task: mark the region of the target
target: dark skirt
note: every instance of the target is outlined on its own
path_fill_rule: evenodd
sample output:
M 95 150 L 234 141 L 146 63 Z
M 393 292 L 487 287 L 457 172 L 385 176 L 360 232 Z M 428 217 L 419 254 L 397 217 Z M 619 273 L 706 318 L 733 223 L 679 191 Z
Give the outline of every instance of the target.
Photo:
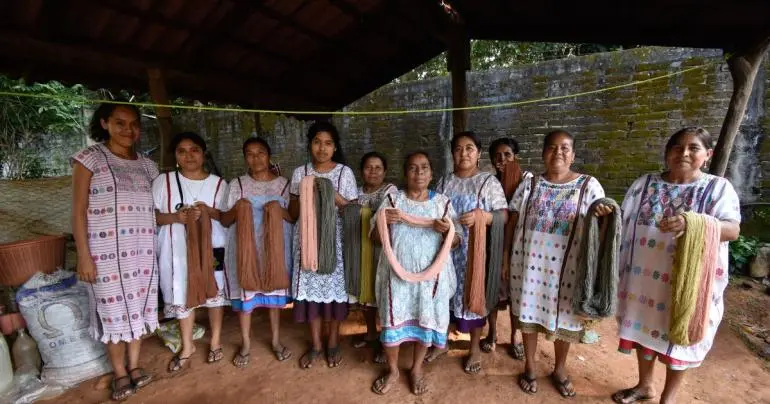
M 457 332 L 469 334 L 472 330 L 485 327 L 487 321 L 486 317 L 480 319 L 468 320 L 456 317 L 453 312 L 450 312 L 450 322 L 455 324 Z
M 313 302 L 301 300 L 294 301 L 293 313 L 295 321 L 299 323 L 307 323 L 320 317 L 325 321 L 343 321 L 347 318 L 349 310 L 348 303 L 337 303 L 339 302 L 323 303 Z

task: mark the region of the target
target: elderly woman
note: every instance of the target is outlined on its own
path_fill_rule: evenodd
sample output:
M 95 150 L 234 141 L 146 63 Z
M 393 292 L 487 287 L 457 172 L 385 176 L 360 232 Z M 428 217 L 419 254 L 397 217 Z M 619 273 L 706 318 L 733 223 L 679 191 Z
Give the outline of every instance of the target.
M 407 157 L 404 167 L 406 183 L 406 189 L 394 195 L 389 195 L 380 206 L 391 232 L 388 242 L 392 244 L 392 254 L 389 258 L 387 251 L 381 254 L 376 276 L 376 293 L 382 328 L 381 338 L 387 355 L 389 371 L 375 381 L 372 388 L 375 393 L 386 394 L 399 379 L 398 359 L 400 345 L 405 342 L 415 342 L 413 361 L 410 378 L 412 392 L 418 396 L 427 391 L 423 370 L 423 361 L 429 347 L 436 347 L 442 349 L 446 346 L 449 320 L 449 303 L 456 286 L 456 279 L 451 258 L 448 249 L 442 250 L 446 242 L 458 245 L 459 236 L 449 233 L 451 220 L 456 220 L 456 215 L 448 197 L 427 189 L 432 177 L 432 168 L 427 154 L 423 152 L 414 152 Z M 403 279 L 394 269 L 392 259 L 401 265 L 405 271 L 411 274 L 418 274 L 429 269 L 436 260 L 441 260 L 438 273 L 425 280 L 411 282 Z M 402 213 L 431 220 L 430 227 L 417 227 L 404 221 Z M 375 240 L 380 241 L 380 233 L 374 231 Z M 377 220 L 382 220 L 383 216 L 379 215 Z
M 496 177 L 502 184 L 507 201 L 511 200 L 513 193 L 520 183 L 523 174 L 518 162 L 519 146 L 517 141 L 511 138 L 503 137 L 493 141 L 489 148 L 489 155 L 496 171 Z M 499 292 L 499 301 L 496 307 L 491 310 L 488 317 L 489 330 L 486 338 L 481 341 L 481 350 L 487 353 L 494 351 L 497 341 L 497 318 L 499 310 L 504 310 L 509 306 L 510 298 L 509 271 L 504 267 Z M 516 343 L 516 325 L 514 310 L 510 310 L 511 335 L 510 339 L 511 343 L 508 349 L 508 354 L 518 360 L 524 360 L 524 348 L 522 343 Z M 512 242 L 513 228 L 515 224 L 514 215 L 510 216 L 507 224 L 504 244 L 506 248 L 504 254 L 510 256 L 509 248 Z
M 739 233 L 740 213 L 738 196 L 727 179 L 704 173 L 702 169 L 712 154 L 712 138 L 703 128 L 688 127 L 676 132 L 668 141 L 665 148 L 666 172 L 644 175 L 636 180 L 627 192 L 622 207 L 624 224 L 622 250 L 620 261 L 621 275 L 618 293 L 619 350 L 627 354 L 636 349 L 640 381 L 635 386 L 618 392 L 612 397 L 617 404 L 653 400 L 656 394 L 653 384 L 654 363 L 655 357 L 667 366 L 665 385 L 660 403 L 673 403 L 686 370 L 700 366 L 710 349 L 724 310 L 723 293 L 728 283 L 728 241 L 737 239 Z M 668 335 L 672 309 L 672 278 L 673 260 L 677 237 L 687 230 L 683 212 L 692 212 L 713 217 L 718 221 L 719 243 L 715 243 L 716 263 L 707 312 L 706 326 L 701 340 L 690 346 L 677 345 L 670 341 Z
M 366 207 L 375 212 L 388 195 L 394 195 L 399 191 L 394 184 L 384 181 L 388 167 L 387 159 L 384 155 L 375 151 L 364 154 L 360 161 L 360 167 L 362 174 L 363 184 L 359 189 L 358 202 L 362 207 Z M 350 296 L 351 303 L 359 303 L 363 309 L 364 316 L 366 323 L 367 331 L 364 337 L 354 342 L 353 346 L 358 349 L 368 345 L 373 347 L 375 352 L 374 357 L 374 363 L 385 363 L 386 358 L 378 339 L 376 317 L 377 312 L 376 301 L 359 301 L 358 296 Z M 375 247 L 372 269 L 376 271 L 376 265 L 379 254 L 379 249 Z M 373 273 L 371 279 L 376 278 Z
M 473 312 L 467 307 L 465 293 L 468 262 L 475 258 L 469 254 L 469 234 L 475 223 L 476 212 L 482 212 L 485 220 L 484 226 L 490 226 L 493 222 L 493 212 L 502 210 L 507 216 L 506 199 L 500 183 L 492 174 L 480 171 L 481 143 L 477 135 L 472 132 L 460 132 L 452 138 L 451 145 L 454 167 L 453 173 L 440 180 L 436 188 L 452 200 L 452 204 L 460 216 L 458 221 L 462 226 L 462 239 L 460 247 L 453 251 L 453 261 L 458 280 L 457 289 L 450 308 L 454 317 L 458 332 L 471 334 L 470 352 L 465 361 L 464 367 L 465 373 L 476 374 L 481 371 L 481 362 L 480 335 L 486 323 L 486 312 Z M 433 349 L 426 361 L 431 362 L 446 352 L 446 349 Z
M 523 335 L 525 354 L 525 372 L 519 377 L 519 384 L 522 390 L 530 394 L 537 393 L 537 382 L 535 374 L 538 333 L 544 333 L 547 339 L 554 342 L 555 364 L 551 379 L 563 397 L 575 397 L 575 390 L 566 372 L 566 362 L 571 343 L 579 343 L 583 332 L 583 320 L 571 310 L 576 280 L 575 270 L 577 263 L 578 251 L 573 251 L 574 247 L 579 245 L 586 216 L 592 203 L 604 196 L 604 190 L 595 178 L 570 170 L 575 157 L 573 136 L 564 130 L 550 132 L 544 139 L 542 156 L 546 172 L 536 177 L 529 173 L 523 178 L 510 203 L 511 213 L 519 215 L 512 249 L 511 266 L 511 307 L 517 315 L 519 328 Z M 611 208 L 600 204 L 594 213 L 599 217 L 613 212 Z

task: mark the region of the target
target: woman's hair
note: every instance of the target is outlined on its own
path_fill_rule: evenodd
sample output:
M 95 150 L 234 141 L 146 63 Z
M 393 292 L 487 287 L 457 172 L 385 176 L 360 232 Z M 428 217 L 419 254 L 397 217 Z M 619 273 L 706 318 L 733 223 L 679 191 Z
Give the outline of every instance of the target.
M 455 134 L 451 140 L 451 149 L 453 152 L 455 148 L 460 139 L 464 137 L 472 140 L 479 152 L 481 151 L 481 141 L 479 137 L 475 133 L 471 131 L 463 131 Z
M 685 127 L 673 134 L 668 140 L 665 147 L 665 155 L 667 155 L 674 146 L 678 144 L 678 143 L 683 136 L 692 135 L 696 137 L 703 145 L 707 149 L 713 148 L 713 140 L 711 134 L 705 129 L 701 127 Z
M 551 132 L 550 132 L 544 137 L 543 146 L 543 152 L 545 152 L 547 147 L 553 139 L 557 137 L 562 135 L 567 137 L 571 142 L 574 150 L 575 142 L 575 138 L 572 134 L 565 130 L 556 130 Z
M 345 165 L 346 165 L 346 160 L 341 146 L 340 137 L 336 127 L 331 123 L 324 121 L 315 121 L 310 127 L 307 134 L 308 146 L 308 150 L 310 150 L 312 142 L 318 133 L 322 132 L 326 132 L 330 134 L 333 140 L 336 149 L 332 157 L 332 161 Z
M 372 158 L 378 158 L 382 163 L 384 171 L 387 171 L 388 165 L 386 158 L 383 154 L 376 151 L 372 151 L 367 153 L 363 155 L 360 161 L 360 169 L 363 171 L 365 165 L 368 160 Z
M 242 151 L 245 157 L 246 151 L 248 146 L 252 144 L 257 144 L 263 146 L 266 150 L 269 158 L 273 154 L 269 144 L 265 139 L 258 137 L 250 137 L 244 141 L 242 148 Z
M 107 121 L 112 115 L 117 108 L 124 108 L 133 111 L 138 119 L 142 119 L 139 110 L 136 106 L 127 103 L 127 101 L 116 100 L 116 103 L 103 103 L 94 111 L 89 124 L 89 137 L 96 142 L 106 142 L 110 137 L 109 131 L 102 127 L 101 120 Z M 121 104 L 118 102 L 126 102 L 126 104 Z
M 519 146 L 517 141 L 511 138 L 506 137 L 496 139 L 492 142 L 489 148 L 489 157 L 490 161 L 494 161 L 494 158 L 497 148 L 502 145 L 505 145 L 511 148 L 512 152 L 516 155 L 520 152 Z
M 199 146 L 204 153 L 207 149 L 206 141 L 200 136 L 196 133 L 192 132 L 182 132 L 175 135 L 170 142 L 170 150 L 175 151 L 176 149 L 183 140 L 188 140 Z
M 406 177 L 410 160 L 414 157 L 420 155 L 424 156 L 427 160 L 432 172 L 433 168 L 429 153 L 423 150 L 418 150 L 408 153 L 404 160 L 403 167 L 403 173 L 404 177 Z

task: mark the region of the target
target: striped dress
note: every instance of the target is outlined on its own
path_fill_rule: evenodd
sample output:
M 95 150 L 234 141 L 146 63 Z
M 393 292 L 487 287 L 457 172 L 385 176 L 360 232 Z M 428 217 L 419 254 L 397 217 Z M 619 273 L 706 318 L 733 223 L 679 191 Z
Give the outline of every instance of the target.
M 90 303 L 90 330 L 92 337 L 104 343 L 131 342 L 158 328 L 157 307 L 158 276 L 155 255 L 155 218 L 151 185 L 154 178 L 158 176 L 158 169 L 155 163 L 140 154 L 136 160 L 128 160 L 117 157 L 103 144 L 95 144 L 77 153 L 72 158 L 72 163 L 77 162 L 93 173 L 90 184 L 87 217 L 87 236 L 91 255 L 96 267 L 96 282 L 89 287 Z

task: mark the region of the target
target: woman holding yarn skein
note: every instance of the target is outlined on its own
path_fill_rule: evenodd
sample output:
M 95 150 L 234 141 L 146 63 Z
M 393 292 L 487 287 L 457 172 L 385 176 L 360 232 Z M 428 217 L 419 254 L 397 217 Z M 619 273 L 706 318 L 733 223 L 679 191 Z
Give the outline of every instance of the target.
M 665 148 L 666 172 L 642 176 L 634 182 L 627 192 L 623 205 L 623 238 L 620 265 L 621 272 L 618 294 L 619 351 L 626 353 L 636 350 L 639 373 L 639 380 L 636 386 L 619 391 L 612 397 L 615 402 L 624 404 L 654 399 L 657 395 L 653 383 L 655 357 L 667 366 L 665 386 L 660 399 L 661 404 L 673 403 L 686 370 L 699 366 L 709 352 L 724 310 L 723 293 L 728 283 L 728 241 L 737 239 L 740 231 L 740 208 L 738 196 L 728 180 L 705 173 L 702 169 L 713 153 L 711 135 L 703 128 L 689 127 L 676 132 L 668 141 Z

